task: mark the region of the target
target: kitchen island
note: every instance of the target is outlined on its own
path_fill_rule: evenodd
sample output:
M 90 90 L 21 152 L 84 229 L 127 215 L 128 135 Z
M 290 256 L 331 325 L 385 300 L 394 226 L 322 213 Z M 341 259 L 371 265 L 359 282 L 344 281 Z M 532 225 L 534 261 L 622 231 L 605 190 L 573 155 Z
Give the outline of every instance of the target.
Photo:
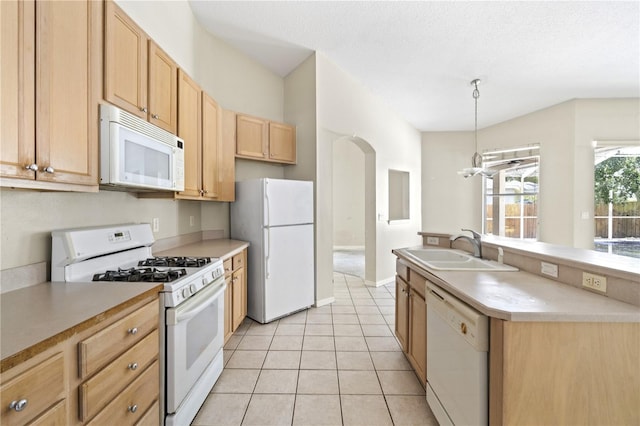
M 423 287 L 429 281 L 489 318 L 489 344 L 488 399 L 490 424 L 639 424 L 640 417 L 640 307 L 597 294 L 526 271 L 506 272 L 435 270 L 417 261 L 402 248 L 392 252 L 398 257 L 396 287 L 402 289 L 396 300 L 396 332 L 400 341 L 406 340 L 405 351 L 419 376 L 429 383 L 426 348 L 429 344 L 426 329 L 428 302 L 424 311 L 417 307 L 427 291 Z M 415 342 L 422 338 L 426 339 L 424 343 Z M 627 275 L 635 276 L 628 271 L 622 271 Z

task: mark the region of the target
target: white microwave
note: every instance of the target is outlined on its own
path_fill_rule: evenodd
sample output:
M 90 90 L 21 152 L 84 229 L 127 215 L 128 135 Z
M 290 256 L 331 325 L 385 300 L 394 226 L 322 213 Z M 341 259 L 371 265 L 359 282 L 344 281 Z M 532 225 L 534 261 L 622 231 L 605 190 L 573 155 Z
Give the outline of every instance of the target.
M 176 136 L 129 113 L 111 105 L 100 104 L 100 184 L 109 189 L 159 190 L 184 191 L 184 141 Z

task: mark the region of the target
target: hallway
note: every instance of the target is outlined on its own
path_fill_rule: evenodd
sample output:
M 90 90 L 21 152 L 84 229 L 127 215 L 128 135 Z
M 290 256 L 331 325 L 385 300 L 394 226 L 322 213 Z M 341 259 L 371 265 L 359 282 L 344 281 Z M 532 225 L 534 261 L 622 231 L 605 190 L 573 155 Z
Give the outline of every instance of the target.
M 193 423 L 200 426 L 232 425 L 438 425 L 426 403 L 425 392 L 416 377 L 393 335 L 395 303 L 395 284 L 375 288 L 365 286 L 363 279 L 335 272 L 333 276 L 335 300 L 333 304 L 304 311 L 265 325 L 247 319 L 225 345 L 225 369 Z

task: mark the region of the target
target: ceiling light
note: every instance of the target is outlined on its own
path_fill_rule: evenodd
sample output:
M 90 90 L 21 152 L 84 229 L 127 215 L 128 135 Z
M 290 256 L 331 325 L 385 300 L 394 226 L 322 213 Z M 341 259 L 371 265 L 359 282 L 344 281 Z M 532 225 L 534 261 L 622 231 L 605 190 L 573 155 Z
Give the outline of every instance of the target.
M 474 87 L 472 94 L 475 104 L 474 125 L 474 133 L 475 151 L 472 157 L 472 167 L 463 169 L 464 170 L 456 172 L 466 178 L 480 174 L 491 176 L 496 173 L 490 173 L 482 168 L 482 156 L 478 152 L 478 146 L 477 139 L 478 129 L 477 123 L 478 119 L 478 99 L 480 95 L 479 93 L 478 86 L 481 80 L 479 79 L 473 79 L 470 84 Z

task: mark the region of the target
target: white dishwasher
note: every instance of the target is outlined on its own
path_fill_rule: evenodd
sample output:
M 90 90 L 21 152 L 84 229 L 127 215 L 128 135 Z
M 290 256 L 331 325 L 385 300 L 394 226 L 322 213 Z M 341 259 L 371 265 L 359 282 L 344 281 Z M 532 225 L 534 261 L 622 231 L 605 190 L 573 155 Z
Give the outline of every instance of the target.
M 427 402 L 441 426 L 450 425 L 488 425 L 488 318 L 482 314 L 432 283 L 427 282 L 427 385 L 426 394 Z

